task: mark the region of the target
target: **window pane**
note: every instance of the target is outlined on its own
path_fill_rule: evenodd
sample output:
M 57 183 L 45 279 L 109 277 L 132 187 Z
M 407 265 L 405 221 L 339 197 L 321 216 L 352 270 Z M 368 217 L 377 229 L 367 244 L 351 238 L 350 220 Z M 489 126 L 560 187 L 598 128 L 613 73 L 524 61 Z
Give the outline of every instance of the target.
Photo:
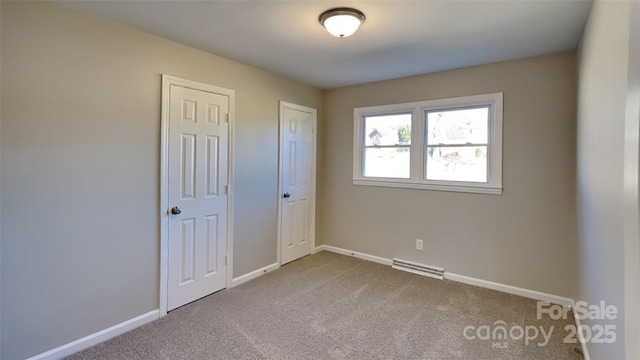
M 428 145 L 449 144 L 465 144 L 469 143 L 476 144 L 488 144 L 488 127 L 489 107 L 478 108 L 457 110 L 448 110 L 431 112 L 427 112 L 427 131 Z
M 410 178 L 410 151 L 409 147 L 399 147 L 397 148 L 366 148 L 364 152 L 364 177 L 370 177 L 399 178 Z
M 477 147 L 427 147 L 426 154 L 426 180 L 432 180 L 460 181 L 473 182 L 487 182 L 487 146 L 479 146 Z
M 364 133 L 366 146 L 395 145 L 411 145 L 411 114 L 392 114 L 394 115 L 370 116 L 365 117 L 365 131 Z

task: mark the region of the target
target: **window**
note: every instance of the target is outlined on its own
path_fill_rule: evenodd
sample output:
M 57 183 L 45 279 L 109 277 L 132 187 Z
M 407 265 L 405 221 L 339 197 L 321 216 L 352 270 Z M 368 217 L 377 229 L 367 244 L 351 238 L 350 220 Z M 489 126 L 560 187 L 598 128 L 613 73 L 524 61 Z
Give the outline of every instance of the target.
M 357 185 L 385 186 L 437 190 L 497 194 L 502 193 L 502 93 L 402 104 L 358 108 L 354 109 L 354 153 L 353 182 Z

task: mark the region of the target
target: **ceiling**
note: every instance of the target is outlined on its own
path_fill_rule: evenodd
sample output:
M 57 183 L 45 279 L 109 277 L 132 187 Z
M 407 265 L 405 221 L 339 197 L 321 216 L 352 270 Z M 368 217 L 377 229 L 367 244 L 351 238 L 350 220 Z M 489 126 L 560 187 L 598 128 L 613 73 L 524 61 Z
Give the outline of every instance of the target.
M 115 0 L 77 1 L 59 0 L 64 5 L 244 63 L 292 78 L 324 89 L 502 61 L 562 51 L 576 48 L 591 6 L 589 0 L 529 0 L 491 1 L 485 0 L 449 1 L 303 1 L 177 1 L 119 1 Z M 319 14 L 331 7 L 352 6 L 365 13 L 366 21 L 353 36 L 343 39 L 332 37 L 317 21 Z

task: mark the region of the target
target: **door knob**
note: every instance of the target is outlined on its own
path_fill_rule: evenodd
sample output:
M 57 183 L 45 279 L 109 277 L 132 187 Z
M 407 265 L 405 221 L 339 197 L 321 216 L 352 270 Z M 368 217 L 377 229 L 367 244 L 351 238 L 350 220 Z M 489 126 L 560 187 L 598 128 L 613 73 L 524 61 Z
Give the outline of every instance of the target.
M 285 198 L 290 198 L 291 194 L 290 196 L 290 193 L 284 193 L 283 196 Z
M 171 214 L 176 215 L 177 215 L 181 213 L 181 209 L 178 207 L 175 207 L 171 208 Z

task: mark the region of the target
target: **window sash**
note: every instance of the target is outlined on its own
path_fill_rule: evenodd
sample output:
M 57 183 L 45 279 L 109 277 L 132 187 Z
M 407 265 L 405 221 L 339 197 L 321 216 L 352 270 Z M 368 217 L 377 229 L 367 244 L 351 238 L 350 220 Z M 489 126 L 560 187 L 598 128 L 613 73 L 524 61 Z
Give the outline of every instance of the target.
M 399 146 L 394 146 L 388 145 L 386 146 L 363 146 L 361 152 L 361 174 L 362 178 L 369 179 L 394 179 L 406 181 L 411 179 L 412 175 L 413 167 L 411 166 L 412 150 L 413 146 L 409 145 Z M 370 176 L 366 175 L 366 150 L 369 149 L 407 149 L 409 153 L 409 162 L 410 166 L 409 171 L 409 177 L 403 177 L 381 176 Z
M 450 183 L 452 182 L 468 184 L 489 184 L 491 177 L 490 170 L 491 172 L 491 156 L 490 152 L 491 150 L 489 145 L 480 145 L 458 146 L 454 145 L 450 146 L 437 146 L 425 145 L 423 148 L 424 161 L 423 168 L 422 181 L 426 183 Z M 463 147 L 473 147 L 478 148 L 482 147 L 486 148 L 486 162 L 485 181 L 464 180 L 442 179 L 428 179 L 429 163 L 429 157 L 427 154 L 429 148 L 450 148 L 452 147 L 460 148 Z
M 414 135 L 413 130 L 415 119 L 415 115 L 413 111 L 403 110 L 405 111 L 392 111 L 363 114 L 361 118 L 360 137 L 360 142 L 361 146 L 371 147 L 376 146 L 411 146 L 414 142 Z M 400 116 L 403 115 L 411 115 L 410 123 L 412 134 L 410 139 L 411 143 L 409 144 L 380 145 L 367 145 L 367 136 L 366 132 L 367 126 L 367 118 L 371 118 L 387 116 Z
M 363 148 L 367 149 L 370 148 L 410 148 L 413 146 L 410 144 L 406 144 L 408 145 L 363 145 Z
M 429 144 L 429 135 L 428 131 L 429 127 L 429 122 L 428 117 L 430 113 L 446 112 L 453 111 L 459 111 L 479 109 L 487 109 L 488 114 L 487 119 L 487 142 L 489 145 L 492 141 L 491 137 L 493 120 L 492 113 L 492 104 L 480 104 L 482 105 L 464 106 L 459 106 L 453 105 L 444 107 L 434 108 L 428 108 L 424 109 L 423 116 L 422 120 L 424 125 L 423 143 L 430 146 L 441 145 L 453 145 L 441 143 L 437 144 Z M 467 143 L 455 143 L 460 145 L 465 144 L 469 144 Z
M 490 143 L 462 143 L 458 144 L 424 144 L 423 147 L 444 147 L 442 148 L 451 147 L 471 147 L 486 146 L 490 146 Z

